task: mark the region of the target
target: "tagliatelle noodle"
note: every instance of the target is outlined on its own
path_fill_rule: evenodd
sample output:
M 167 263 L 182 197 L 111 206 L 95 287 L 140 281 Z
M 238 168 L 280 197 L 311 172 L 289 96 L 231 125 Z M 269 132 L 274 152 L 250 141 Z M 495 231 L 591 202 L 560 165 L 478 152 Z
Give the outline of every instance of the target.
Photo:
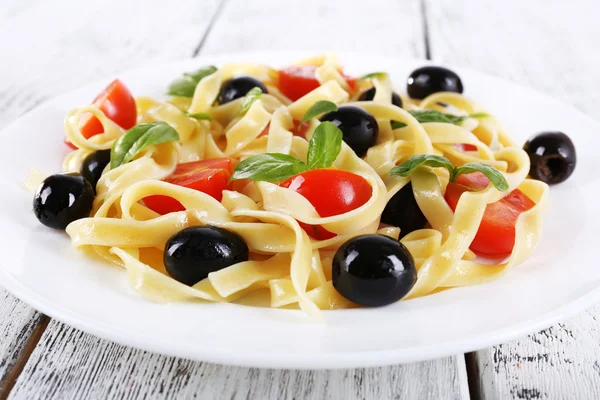
M 261 64 L 229 64 L 201 80 L 191 98 L 175 98 L 165 102 L 143 97 L 136 98 L 139 123 L 165 121 L 179 133 L 180 141 L 149 147 L 131 161 L 114 169 L 107 167 L 98 183 L 92 216 L 71 223 L 66 230 L 74 245 L 95 254 L 127 271 L 127 278 L 132 288 L 153 301 L 230 301 L 275 307 L 299 307 L 308 314 L 319 318 L 319 310 L 357 307 L 336 291 L 331 282 L 333 256 L 337 248 L 350 238 L 362 234 L 384 234 L 397 239 L 402 234 L 397 227 L 380 226 L 381 214 L 389 199 L 410 182 L 417 203 L 429 222 L 428 227 L 408 234 L 400 239 L 414 257 L 418 273 L 417 282 L 407 298 L 425 296 L 443 288 L 471 285 L 495 279 L 528 257 L 539 239 L 544 210 L 548 201 L 548 187 L 543 183 L 526 179 L 530 164 L 527 155 L 514 144 L 498 121 L 490 116 L 469 117 L 459 125 L 443 123 L 420 123 L 406 110 L 431 109 L 467 116 L 485 112 L 479 105 L 457 93 L 437 93 L 419 102 L 402 97 L 406 111 L 391 104 L 393 87 L 389 76 L 377 76 L 370 81 L 376 90 L 373 101 L 353 101 L 359 94 L 351 93 L 338 60 L 332 54 L 302 60 L 298 65 L 314 65 L 320 86 L 293 103 L 277 90 L 277 71 Z M 362 160 L 345 143 L 333 166 L 364 177 L 372 189 L 371 197 L 364 205 L 344 214 L 321 218 L 312 204 L 297 192 L 281 187 L 275 182 L 250 182 L 237 192 L 224 190 L 221 202 L 201 192 L 161 181 L 171 174 L 179 163 L 229 156 L 236 162 L 256 154 L 271 152 L 288 154 L 305 161 L 309 141 L 319 122 L 311 119 L 306 138 L 295 135 L 294 120 L 299 121 L 313 104 L 320 100 L 359 107 L 374 116 L 379 126 L 379 138 Z M 169 238 L 184 228 L 195 225 L 212 225 L 240 234 L 249 247 L 250 260 L 213 273 L 194 286 L 187 286 L 169 277 L 162 260 L 162 253 Z M 489 265 L 480 262 L 468 248 L 480 224 L 486 205 L 498 200 L 517 187 L 537 204 L 519 216 L 516 227 L 516 242 L 512 253 L 505 262 Z M 503 172 L 510 189 L 501 193 L 492 186 L 480 192 L 467 192 L 462 195 L 454 213 L 443 198 L 450 174 L 445 169 L 422 167 L 406 179 L 387 175 L 393 167 L 415 154 L 438 154 L 446 156 L 456 165 L 472 162 L 486 162 Z M 70 111 L 65 121 L 66 137 L 79 148 L 66 158 L 63 167 L 64 171 L 77 171 L 86 156 L 95 151 L 109 149 L 124 131 L 94 106 L 83 106 Z M 252 104 L 246 113 L 240 116 L 241 98 L 223 105 L 214 105 L 223 82 L 239 75 L 250 75 L 264 82 L 269 91 Z M 161 216 L 144 206 L 143 199 L 152 195 L 168 196 L 180 202 L 186 210 Z M 78 128 L 80 116 L 92 112 L 102 123 L 105 133 L 85 139 Z M 321 241 L 310 238 L 298 223 L 321 226 L 338 236 Z M 188 114 L 209 113 L 213 120 L 196 120 Z M 462 151 L 456 144 L 471 144 L 478 150 Z M 401 121 L 405 126 L 393 130 L 390 121 Z M 40 180 L 40 173 L 33 173 L 29 187 Z

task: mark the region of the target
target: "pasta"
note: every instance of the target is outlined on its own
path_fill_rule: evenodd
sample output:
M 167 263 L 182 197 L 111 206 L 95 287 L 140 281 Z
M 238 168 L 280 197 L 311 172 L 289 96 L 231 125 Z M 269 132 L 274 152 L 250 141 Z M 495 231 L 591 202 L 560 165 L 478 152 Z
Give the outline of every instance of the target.
M 477 284 L 496 279 L 529 256 L 538 242 L 548 198 L 547 184 L 527 178 L 530 168 L 529 156 L 513 142 L 499 122 L 473 101 L 459 93 L 437 92 L 419 101 L 402 95 L 403 109 L 390 102 L 395 91 L 387 74 L 379 74 L 354 82 L 346 78 L 336 57 L 325 55 L 299 61 L 293 65 L 312 67 L 319 85 L 298 99 L 288 98 L 280 86 L 277 71 L 260 64 L 226 64 L 198 81 L 191 97 L 174 96 L 167 102 L 140 96 L 135 99 L 137 124 L 165 123 L 176 130 L 179 139 L 147 146 L 133 156 L 131 161 L 115 167 L 107 166 L 98 180 L 91 215 L 71 222 L 65 229 L 74 245 L 125 271 L 131 288 L 152 300 L 161 302 L 182 301 L 236 302 L 247 305 L 268 304 L 272 307 L 299 308 L 318 318 L 322 309 L 352 308 L 358 306 L 338 292 L 331 281 L 335 252 L 348 240 L 362 234 L 382 234 L 401 241 L 414 259 L 418 279 L 404 300 L 428 295 L 444 289 Z M 360 108 L 376 119 L 379 135 L 362 159 L 344 142 L 331 168 L 347 171 L 364 179 L 372 191 L 366 202 L 350 211 L 324 218 L 307 198 L 277 181 L 235 181 L 218 199 L 202 191 L 168 182 L 179 164 L 227 157 L 235 165 L 256 155 L 275 153 L 291 156 L 306 164 L 310 140 L 321 122 L 313 117 L 304 126 L 304 135 L 298 135 L 298 123 L 318 101 Z M 213 226 L 231 231 L 244 239 L 249 251 L 249 259 L 214 272 L 191 286 L 174 280 L 165 269 L 163 254 L 169 238 L 189 226 Z M 64 172 L 80 171 L 84 159 L 94 152 L 113 148 L 126 131 L 95 105 L 74 108 L 65 119 L 66 138 L 78 148 L 64 160 Z M 522 212 L 516 221 L 514 246 L 509 254 L 498 261 L 477 256 L 470 248 L 482 223 L 487 205 L 497 202 L 517 189 L 534 202 L 534 206 Z M 509 187 L 502 192 L 493 185 L 463 193 L 453 210 L 444 197 L 452 176 L 447 169 L 421 166 L 408 176 L 389 175 L 391 170 L 415 155 L 445 156 L 455 167 L 478 161 L 498 169 Z M 380 223 L 388 201 L 408 185 L 428 224 L 405 235 L 399 228 Z M 242 75 L 260 80 L 267 90 L 250 104 L 245 96 L 220 105 L 217 100 L 227 80 Z M 179 202 L 183 209 L 161 215 L 144 201 L 152 196 L 166 196 Z M 414 111 L 430 110 L 462 117 L 458 123 L 419 122 Z M 80 120 L 91 113 L 100 121 L 104 132 L 87 138 L 82 131 Z M 321 240 L 308 235 L 305 226 L 320 227 L 333 235 Z M 372 101 L 360 100 L 360 93 L 371 86 L 376 89 Z

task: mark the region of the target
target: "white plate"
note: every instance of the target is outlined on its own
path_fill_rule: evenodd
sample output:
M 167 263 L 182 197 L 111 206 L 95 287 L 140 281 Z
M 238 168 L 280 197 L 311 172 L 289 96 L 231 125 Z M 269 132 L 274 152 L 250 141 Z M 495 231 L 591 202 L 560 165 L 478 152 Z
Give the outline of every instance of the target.
M 3 194 L 0 212 L 0 232 L 3 250 L 0 272 L 0 282 L 19 298 L 52 317 L 100 337 L 143 349 L 197 360 L 258 367 L 315 368 L 358 367 L 417 361 L 475 350 L 544 328 L 600 300 L 600 269 L 597 260 L 599 242 L 598 223 L 600 125 L 569 106 L 508 82 L 460 68 L 452 68 L 462 76 L 466 96 L 478 101 L 502 120 L 517 142 L 524 142 L 529 135 L 542 130 L 562 130 L 572 137 L 578 152 L 578 167 L 569 181 L 551 189 L 552 208 L 547 216 L 540 245 L 531 258 L 497 281 L 472 287 L 459 288 L 381 308 L 326 311 L 326 324 L 314 323 L 298 311 L 254 308 L 229 304 L 181 303 L 162 305 L 151 303 L 129 289 L 124 272 L 101 263 L 92 261 L 71 247 L 67 236 L 40 225 L 31 211 L 31 196 L 20 186 L 31 167 L 38 167 L 47 174 L 58 172 L 67 149 L 63 142 L 63 119 L 71 107 L 89 102 L 113 77 L 104 79 L 52 100 L 21 118 L 2 132 L 0 184 Z M 150 65 L 118 75 L 135 94 L 161 97 L 167 84 L 182 73 L 209 63 L 217 65 L 233 61 L 253 61 L 282 66 L 304 56 L 297 53 L 266 52 L 205 57 L 164 65 Z M 361 54 L 339 54 L 348 74 L 356 75 L 374 71 L 389 71 L 398 87 L 402 87 L 409 73 L 427 62 Z

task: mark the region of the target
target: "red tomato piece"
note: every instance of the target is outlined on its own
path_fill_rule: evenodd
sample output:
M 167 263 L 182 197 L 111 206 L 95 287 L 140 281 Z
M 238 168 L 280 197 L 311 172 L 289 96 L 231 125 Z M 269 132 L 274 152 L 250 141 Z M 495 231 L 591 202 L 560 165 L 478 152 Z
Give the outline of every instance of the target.
M 506 256 L 511 253 L 515 242 L 515 224 L 519 215 L 535 206 L 535 203 L 522 192 L 516 189 L 500 200 L 487 206 L 481 223 L 477 233 L 470 247 L 475 253 L 492 256 Z M 464 192 L 482 190 L 488 186 L 490 180 L 479 172 L 459 176 L 456 183 L 449 183 L 445 194 L 445 198 L 450 207 L 455 210 L 460 197 Z
M 305 138 L 307 132 L 310 125 L 309 121 L 305 122 L 300 125 L 301 121 L 295 120 L 293 122 L 293 126 L 291 130 L 294 136 L 298 136 L 304 138 Z M 260 137 L 268 135 L 270 127 L 270 122 L 263 130 L 259 135 L 258 137 Z
M 310 121 L 305 122 L 301 124 L 300 125 L 300 121 L 294 120 L 294 124 L 293 131 L 294 136 L 300 136 L 298 137 L 306 138 L 306 134 L 308 130 L 310 125 Z
M 462 144 L 455 144 L 455 147 L 459 150 L 464 152 L 465 151 L 476 151 L 477 149 L 477 147 L 473 145 L 464 143 Z
M 352 90 L 352 91 L 356 91 L 358 87 L 357 78 L 348 76 L 344 74 L 342 74 L 348 84 Z
M 368 182 L 360 176 L 347 171 L 334 169 L 316 169 L 299 174 L 283 182 L 280 186 L 293 190 L 305 197 L 315 208 L 321 217 L 328 217 L 342 214 L 353 210 L 365 204 L 370 198 L 372 194 L 372 189 Z M 300 226 L 306 231 L 308 235 L 318 240 L 325 240 L 337 236 L 321 226 L 313 226 L 300 222 Z
M 137 110 L 134 98 L 129 90 L 121 81 L 117 79 L 104 89 L 96 98 L 92 104 L 97 107 L 110 119 L 116 123 L 124 129 L 129 129 L 136 125 L 137 117 Z M 80 130 L 84 137 L 88 139 L 98 134 L 103 133 L 103 127 L 99 119 L 92 114 L 84 114 L 80 121 Z M 71 143 L 65 138 L 65 143 L 75 150 L 76 146 Z
M 291 100 L 295 101 L 320 86 L 315 74 L 317 66 L 307 65 L 303 65 L 299 66 L 288 66 L 279 71 L 279 79 L 278 86 L 280 91 Z M 356 90 L 356 79 L 345 75 L 344 77 L 352 90 Z
M 171 175 L 164 179 L 164 181 L 177 185 L 197 190 L 207 194 L 219 201 L 222 199 L 222 191 L 230 188 L 229 180 L 233 172 L 233 166 L 231 160 L 227 158 L 220 158 L 179 164 Z M 186 210 L 181 203 L 170 197 L 162 195 L 154 195 L 143 198 L 145 206 L 162 215 L 173 212 Z

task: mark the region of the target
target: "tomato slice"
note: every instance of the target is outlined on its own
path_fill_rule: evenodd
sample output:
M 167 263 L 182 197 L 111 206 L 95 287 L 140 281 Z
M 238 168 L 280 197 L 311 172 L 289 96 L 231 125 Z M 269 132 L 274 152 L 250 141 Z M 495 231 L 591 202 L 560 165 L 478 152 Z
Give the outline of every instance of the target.
M 301 124 L 301 121 L 295 120 L 293 122 L 293 126 L 291 130 L 294 136 L 305 138 L 307 132 L 310 125 L 310 121 L 305 122 Z M 259 135 L 258 137 L 260 137 L 268 135 L 270 127 L 270 122 L 263 130 Z
M 370 198 L 372 194 L 372 189 L 368 182 L 360 176 L 347 171 L 334 169 L 316 169 L 299 174 L 283 182 L 280 186 L 296 191 L 307 199 L 315 208 L 321 217 L 328 217 L 342 214 L 353 210 L 365 204 Z M 300 226 L 306 231 L 308 235 L 318 240 L 327 240 L 337 235 L 320 226 L 314 226 L 299 222 Z
M 320 86 L 315 74 L 317 67 L 312 65 L 302 65 L 298 66 L 288 66 L 279 71 L 279 75 L 278 86 L 280 91 L 291 100 L 295 101 Z M 357 84 L 356 79 L 345 75 L 343 75 L 352 90 L 356 90 Z
M 129 129 L 136 125 L 137 117 L 137 111 L 135 101 L 130 91 L 121 81 L 117 79 L 107 86 L 96 98 L 92 104 L 97 107 L 110 119 L 116 123 L 124 129 Z M 103 133 L 103 127 L 99 119 L 92 114 L 85 114 L 81 117 L 80 124 L 80 129 L 83 136 L 87 139 L 98 134 Z M 77 147 L 65 138 L 65 143 L 75 150 Z
M 460 144 L 455 144 L 455 147 L 459 150 L 464 152 L 465 151 L 476 151 L 477 149 L 477 147 L 473 145 L 464 143 L 462 144 L 458 143 Z
M 516 189 L 500 200 L 487 206 L 477 233 L 469 249 L 479 254 L 497 257 L 509 255 L 512 251 L 515 241 L 515 224 L 519 215 L 535 206 L 535 203 L 522 192 Z M 490 180 L 479 172 L 459 176 L 456 183 L 449 183 L 445 194 L 445 198 L 450 207 L 455 210 L 460 197 L 464 192 L 482 190 L 488 186 Z
M 222 191 L 230 188 L 229 180 L 233 172 L 233 166 L 231 160 L 227 158 L 220 158 L 179 164 L 173 173 L 163 181 L 177 185 L 197 190 L 207 194 L 219 201 L 222 199 Z M 162 195 L 154 195 L 143 198 L 145 206 L 162 215 L 173 212 L 186 210 L 181 203 L 170 197 Z

